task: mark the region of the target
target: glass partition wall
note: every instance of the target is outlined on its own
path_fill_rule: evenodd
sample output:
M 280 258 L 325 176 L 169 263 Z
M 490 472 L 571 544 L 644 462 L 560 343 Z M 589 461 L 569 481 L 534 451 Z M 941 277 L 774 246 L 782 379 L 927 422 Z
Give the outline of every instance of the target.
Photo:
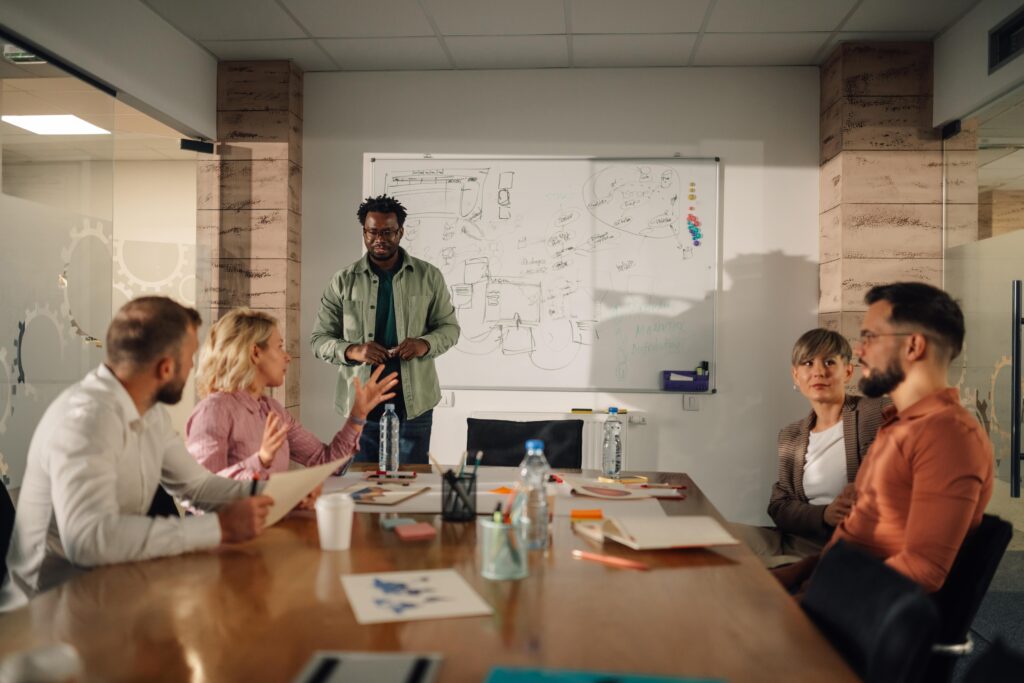
M 178 132 L 119 102 L 113 94 L 80 79 L 11 42 L 0 39 L 0 225 L 3 258 L 0 279 L 0 476 L 10 488 L 17 489 L 22 479 L 29 442 L 37 422 L 51 401 L 65 388 L 102 362 L 105 331 L 114 310 L 131 297 L 158 292 L 192 304 L 195 298 L 195 153 L 180 152 Z M 177 408 L 176 420 L 182 424 L 192 403 Z
M 961 132 L 945 141 L 943 150 L 945 177 L 944 287 L 963 305 L 967 330 L 965 349 L 955 363 L 950 381 L 959 387 L 964 405 L 973 411 L 990 436 L 995 453 L 998 478 L 993 501 L 1006 500 L 1016 490 L 1012 484 L 1011 461 L 1016 456 L 1010 435 L 1020 426 L 1021 405 L 1013 390 L 1014 363 L 1012 337 L 1021 320 L 1013 320 L 1012 281 L 1024 279 L 1024 87 L 1007 95 L 961 122 Z

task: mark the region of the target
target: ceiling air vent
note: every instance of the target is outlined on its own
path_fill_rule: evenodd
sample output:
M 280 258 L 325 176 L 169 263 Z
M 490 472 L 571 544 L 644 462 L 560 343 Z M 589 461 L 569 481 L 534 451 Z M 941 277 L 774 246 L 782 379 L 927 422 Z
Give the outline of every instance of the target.
M 991 74 L 1021 54 L 1024 49 L 1024 7 L 1005 19 L 989 32 L 989 74 Z
M 10 63 L 21 65 L 28 65 L 47 64 L 46 60 L 43 59 L 34 54 L 23 49 L 18 46 L 10 44 L 3 44 L 3 58 Z

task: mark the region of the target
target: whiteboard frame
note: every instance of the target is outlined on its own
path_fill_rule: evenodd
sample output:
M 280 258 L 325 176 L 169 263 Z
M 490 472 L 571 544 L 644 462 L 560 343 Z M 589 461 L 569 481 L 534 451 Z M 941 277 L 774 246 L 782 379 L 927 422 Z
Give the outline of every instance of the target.
M 677 392 L 658 389 L 632 389 L 599 387 L 577 388 L 563 388 L 515 386 L 497 386 L 484 388 L 471 386 L 440 384 L 441 390 L 492 391 L 532 391 L 543 392 L 684 395 L 711 395 L 717 393 L 717 373 L 719 306 L 723 253 L 721 217 L 724 199 L 722 194 L 723 176 L 721 157 L 690 157 L 677 153 L 671 156 L 652 157 L 632 156 L 619 157 L 579 155 L 515 155 L 404 153 L 363 153 L 363 197 L 375 196 L 377 192 L 373 187 L 374 163 L 378 160 L 413 160 L 476 161 L 484 160 L 567 161 L 623 162 L 658 162 L 713 161 L 716 165 L 716 192 L 717 198 L 714 217 L 714 232 L 716 239 L 716 252 L 714 262 L 714 299 L 712 307 L 712 357 L 709 361 L 709 389 L 702 392 Z M 665 370 L 683 370 L 686 368 L 665 368 Z M 365 255 L 365 243 L 361 249 Z

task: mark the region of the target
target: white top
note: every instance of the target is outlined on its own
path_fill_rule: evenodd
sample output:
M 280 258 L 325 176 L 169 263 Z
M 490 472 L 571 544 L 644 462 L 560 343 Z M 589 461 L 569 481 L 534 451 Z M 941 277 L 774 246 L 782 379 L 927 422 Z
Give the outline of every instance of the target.
M 49 407 L 37 426 L 29 447 L 26 471 L 18 498 L 15 525 L 7 558 L 8 576 L 0 593 L 0 611 L 16 607 L 35 594 L 67 579 L 80 568 L 177 554 L 220 545 L 221 534 L 217 515 L 152 518 L 146 516 L 158 485 L 204 510 L 248 495 L 250 483 L 215 476 L 195 461 L 174 429 L 165 406 L 157 404 L 140 416 L 129 394 L 109 369 L 103 365 L 64 391 Z
M 803 473 L 803 490 L 811 504 L 824 505 L 831 503 L 847 484 L 847 469 L 845 447 L 843 436 L 843 423 L 840 419 L 835 425 L 821 432 L 810 432 Z

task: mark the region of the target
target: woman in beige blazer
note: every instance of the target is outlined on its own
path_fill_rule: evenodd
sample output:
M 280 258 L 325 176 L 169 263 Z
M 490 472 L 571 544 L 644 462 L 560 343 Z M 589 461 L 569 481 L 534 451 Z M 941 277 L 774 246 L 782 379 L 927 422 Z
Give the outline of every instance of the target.
M 854 501 L 853 481 L 882 421 L 882 409 L 889 404 L 888 398 L 872 399 L 847 394 L 846 387 L 853 373 L 852 350 L 845 338 L 835 332 L 818 328 L 804 333 L 795 343 L 792 354 L 792 377 L 794 386 L 809 402 L 811 410 L 807 416 L 784 427 L 778 437 L 778 479 L 772 490 L 767 512 L 777 525 L 773 528 L 732 525 L 734 532 L 771 567 L 788 563 L 819 552 L 841 520 L 848 514 Z

